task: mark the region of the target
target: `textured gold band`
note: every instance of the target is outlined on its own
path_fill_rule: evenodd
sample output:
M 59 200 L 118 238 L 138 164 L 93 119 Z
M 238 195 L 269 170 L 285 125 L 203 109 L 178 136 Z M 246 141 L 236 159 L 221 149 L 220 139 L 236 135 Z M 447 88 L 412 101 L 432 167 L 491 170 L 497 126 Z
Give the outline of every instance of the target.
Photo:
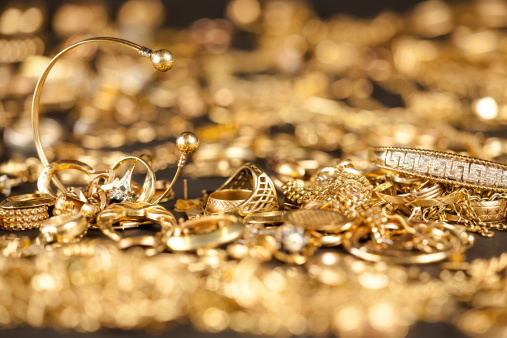
M 26 194 L 9 197 L 0 203 L 0 218 L 1 216 L 0 228 L 8 230 L 28 230 L 40 227 L 43 221 L 49 218 L 48 207 L 54 204 L 54 200 L 50 195 L 44 194 Z
M 370 149 L 369 160 L 378 167 L 393 170 L 404 174 L 411 175 L 428 179 L 443 183 L 456 185 L 473 188 L 503 192 L 507 192 L 507 166 L 493 162 L 460 155 L 436 151 L 406 148 L 384 147 Z
M 245 216 L 253 213 L 273 211 L 279 210 L 278 199 L 275 187 L 268 175 L 261 169 L 253 163 L 246 163 L 238 169 L 217 191 L 250 190 L 251 194 L 245 198 L 243 202 L 236 207 L 233 211 L 238 213 L 241 216 Z

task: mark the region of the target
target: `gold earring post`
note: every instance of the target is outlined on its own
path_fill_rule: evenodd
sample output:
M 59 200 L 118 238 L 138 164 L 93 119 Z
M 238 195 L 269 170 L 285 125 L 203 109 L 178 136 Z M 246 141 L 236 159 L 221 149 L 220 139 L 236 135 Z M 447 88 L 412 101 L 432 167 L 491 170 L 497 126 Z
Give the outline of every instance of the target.
M 164 49 L 153 51 L 148 48 L 123 39 L 111 37 L 96 37 L 83 40 L 72 45 L 59 52 L 50 62 L 40 77 L 38 81 L 33 95 L 31 115 L 35 146 L 39 157 L 44 167 L 48 167 L 49 163 L 43 149 L 41 141 L 39 118 L 40 99 L 43 86 L 49 73 L 58 60 L 69 51 L 81 45 L 89 43 L 102 42 L 111 43 L 128 47 L 136 51 L 141 55 L 151 60 L 155 68 L 160 71 L 166 71 L 172 68 L 174 63 L 174 55 L 168 50 Z M 53 182 L 61 191 L 66 192 L 67 190 L 63 184 L 54 176 Z

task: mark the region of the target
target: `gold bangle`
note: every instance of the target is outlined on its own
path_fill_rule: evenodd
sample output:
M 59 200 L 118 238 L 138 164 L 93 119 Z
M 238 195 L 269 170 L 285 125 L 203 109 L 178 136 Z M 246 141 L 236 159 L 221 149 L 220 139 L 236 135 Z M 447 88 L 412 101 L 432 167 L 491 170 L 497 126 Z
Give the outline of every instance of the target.
M 160 71 L 166 71 L 172 68 L 174 61 L 174 55 L 168 50 L 163 49 L 155 51 L 126 40 L 110 37 L 95 37 L 78 42 L 64 49 L 53 58 L 43 72 L 38 81 L 33 95 L 31 116 L 34 135 L 35 146 L 39 157 L 44 167 L 48 167 L 49 163 L 43 149 L 40 132 L 39 119 L 39 113 L 40 99 L 42 92 L 42 88 L 50 71 L 60 58 L 69 51 L 81 45 L 96 42 L 104 42 L 111 43 L 128 47 L 136 51 L 141 55 L 151 60 L 155 68 Z M 64 186 L 58 179 L 54 178 L 53 183 L 62 191 L 66 191 Z
M 7 230 L 27 230 L 40 227 L 41 223 L 45 220 L 49 218 L 48 207 L 54 204 L 54 200 L 50 195 L 44 194 L 24 194 L 10 197 L 1 202 L 0 205 L 1 227 Z
M 85 216 L 78 212 L 68 214 L 64 214 L 52 217 L 42 222 L 40 229 L 42 241 L 46 244 L 56 243 L 54 242 L 65 244 L 79 241 L 86 233 L 88 229 L 88 223 Z
M 164 234 L 162 240 L 170 250 L 178 252 L 181 251 L 192 251 L 202 247 L 215 247 L 238 239 L 243 233 L 245 226 L 243 222 L 236 216 L 228 214 L 207 216 L 187 221 L 179 225 L 180 234 L 176 232 L 171 236 Z
M 503 192 L 507 192 L 507 166 L 493 162 L 460 155 L 436 151 L 406 148 L 387 147 L 371 148 L 369 155 L 370 161 L 378 167 L 392 170 L 401 173 L 429 179 L 437 182 L 474 188 Z

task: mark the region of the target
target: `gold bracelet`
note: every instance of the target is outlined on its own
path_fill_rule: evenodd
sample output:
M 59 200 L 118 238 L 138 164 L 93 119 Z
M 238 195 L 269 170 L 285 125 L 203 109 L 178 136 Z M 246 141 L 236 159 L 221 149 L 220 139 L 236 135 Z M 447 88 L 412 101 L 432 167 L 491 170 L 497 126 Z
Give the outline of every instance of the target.
M 1 227 L 7 230 L 27 230 L 40 227 L 43 221 L 49 218 L 48 207 L 54 204 L 55 200 L 50 195 L 44 194 L 24 194 L 10 197 L 1 202 L 0 205 Z
M 379 147 L 370 150 L 369 158 L 372 163 L 381 168 L 388 169 L 405 174 L 429 179 L 437 182 L 474 188 L 503 192 L 507 192 L 507 166 L 493 162 L 460 155 L 436 151 L 406 148 L 386 147 Z

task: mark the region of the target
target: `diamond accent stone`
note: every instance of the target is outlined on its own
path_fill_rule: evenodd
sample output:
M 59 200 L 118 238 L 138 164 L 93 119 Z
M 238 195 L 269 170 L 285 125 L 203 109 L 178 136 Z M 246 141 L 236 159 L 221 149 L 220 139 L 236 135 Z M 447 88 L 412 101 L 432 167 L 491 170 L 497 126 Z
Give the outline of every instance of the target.
M 418 163 L 415 164 L 414 169 L 416 171 L 422 173 L 428 173 L 429 169 L 433 164 L 434 160 L 435 162 L 435 157 L 422 154 L 421 155 Z

